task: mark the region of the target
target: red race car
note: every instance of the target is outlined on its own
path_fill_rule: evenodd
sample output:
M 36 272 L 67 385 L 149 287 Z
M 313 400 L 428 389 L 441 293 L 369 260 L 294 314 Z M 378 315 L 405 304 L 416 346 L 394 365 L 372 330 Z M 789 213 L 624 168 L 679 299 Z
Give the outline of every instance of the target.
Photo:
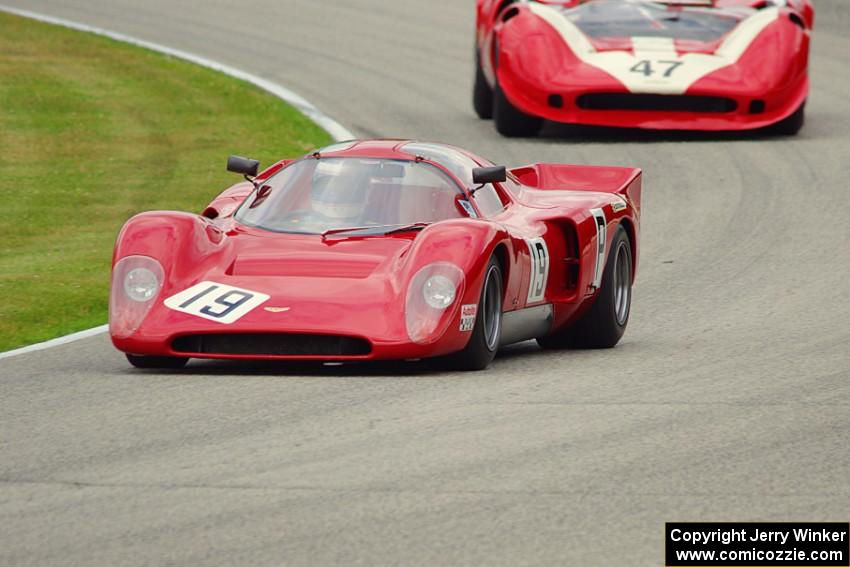
M 535 338 L 545 347 L 613 347 L 620 339 L 628 322 L 638 253 L 641 171 L 631 168 L 541 164 L 507 170 L 471 153 L 446 145 L 392 140 L 373 140 L 338 143 L 296 160 L 282 160 L 258 174 L 259 162 L 231 156 L 227 167 L 247 179 L 223 192 L 200 215 L 181 212 L 146 212 L 131 218 L 120 231 L 114 251 L 109 323 L 112 340 L 134 366 L 146 368 L 181 367 L 191 358 L 351 361 L 445 357 L 460 369 L 481 369 L 488 365 L 500 346 Z
M 476 74 L 473 99 L 476 112 L 483 119 L 494 118 L 497 130 L 505 136 L 531 136 L 539 132 L 545 120 L 577 124 L 671 130 L 682 129 L 711 131 L 757 129 L 772 126 L 776 133 L 795 135 L 803 125 L 805 104 L 809 90 L 808 67 L 810 38 L 815 12 L 809 0 L 477 0 Z

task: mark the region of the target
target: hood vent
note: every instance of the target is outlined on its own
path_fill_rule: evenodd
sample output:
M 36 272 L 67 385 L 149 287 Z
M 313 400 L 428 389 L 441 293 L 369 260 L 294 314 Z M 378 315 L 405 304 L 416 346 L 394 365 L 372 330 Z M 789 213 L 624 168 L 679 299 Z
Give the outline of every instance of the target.
M 234 262 L 228 271 L 229 275 L 240 276 L 318 277 L 363 279 L 370 276 L 380 264 L 383 258 L 379 256 L 346 254 L 339 253 L 324 252 L 320 255 L 295 254 L 252 256 L 239 256 Z

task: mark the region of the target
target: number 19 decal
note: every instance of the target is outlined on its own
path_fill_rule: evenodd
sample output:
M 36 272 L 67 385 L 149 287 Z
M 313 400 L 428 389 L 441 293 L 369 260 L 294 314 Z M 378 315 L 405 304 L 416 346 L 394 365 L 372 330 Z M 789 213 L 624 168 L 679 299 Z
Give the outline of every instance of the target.
M 171 309 L 224 324 L 230 324 L 236 321 L 269 299 L 268 295 L 213 282 L 205 281 L 183 291 L 165 300 L 164 304 Z

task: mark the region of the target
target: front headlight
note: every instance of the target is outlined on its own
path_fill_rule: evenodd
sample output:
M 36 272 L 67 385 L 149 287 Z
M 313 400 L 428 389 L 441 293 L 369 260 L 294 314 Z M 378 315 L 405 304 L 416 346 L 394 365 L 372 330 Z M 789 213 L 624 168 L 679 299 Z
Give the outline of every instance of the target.
M 454 282 L 447 277 L 442 275 L 435 275 L 426 280 L 422 290 L 424 298 L 427 304 L 435 309 L 443 310 L 450 306 L 454 302 L 456 295 L 456 287 Z
M 158 260 L 145 256 L 127 256 L 116 263 L 113 269 L 109 308 L 109 319 L 110 333 L 117 338 L 128 338 L 137 330 L 152 307 L 161 290 L 164 279 L 164 271 Z
M 460 268 L 451 263 L 441 262 L 428 265 L 419 270 L 411 280 L 408 288 L 405 309 L 406 328 L 410 339 L 417 344 L 429 344 L 438 340 L 445 332 L 448 326 L 450 317 L 456 311 L 450 308 L 463 293 L 464 275 Z
M 146 302 L 156 295 L 159 289 L 160 282 L 155 273 L 148 268 L 140 267 L 130 270 L 126 275 L 124 281 L 124 290 L 126 294 L 131 300 L 139 302 Z

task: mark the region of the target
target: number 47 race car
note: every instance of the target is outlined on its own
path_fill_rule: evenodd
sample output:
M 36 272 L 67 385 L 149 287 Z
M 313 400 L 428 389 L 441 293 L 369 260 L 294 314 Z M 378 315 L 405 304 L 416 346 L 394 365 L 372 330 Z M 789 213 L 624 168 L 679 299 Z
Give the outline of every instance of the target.
M 608 348 L 619 342 L 629 319 L 632 285 L 637 263 L 642 172 L 631 168 L 543 164 L 508 169 L 448 145 L 390 140 L 370 140 L 338 143 L 296 160 L 281 160 L 260 173 L 257 161 L 231 156 L 227 167 L 247 179 L 221 193 L 200 215 L 180 212 L 146 212 L 131 218 L 121 230 L 114 251 L 109 324 L 112 341 L 137 368 L 180 368 L 191 358 L 356 361 L 442 357 L 461 369 L 484 369 L 503 345 L 535 339 L 545 348 Z
M 563 123 L 672 130 L 749 130 L 770 127 L 775 133 L 793 135 L 803 127 L 805 103 L 809 92 L 808 66 L 810 38 L 815 14 L 810 0 L 477 0 L 476 70 L 473 103 L 479 118 L 494 118 L 497 130 L 505 136 L 531 136 L 541 129 L 544 119 Z

